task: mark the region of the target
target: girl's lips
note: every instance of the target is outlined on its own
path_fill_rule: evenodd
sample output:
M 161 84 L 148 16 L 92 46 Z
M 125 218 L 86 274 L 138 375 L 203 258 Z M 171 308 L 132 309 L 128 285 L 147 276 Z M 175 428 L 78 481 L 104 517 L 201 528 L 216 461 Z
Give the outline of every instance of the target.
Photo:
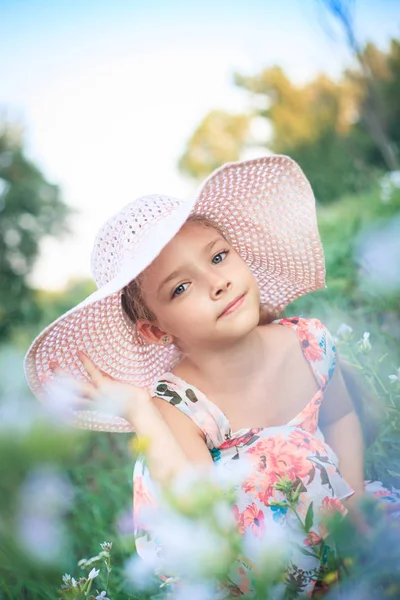
M 222 317 L 227 315 L 233 312 L 239 308 L 243 303 L 245 295 L 246 294 L 244 294 L 240 296 L 223 311 L 220 315 L 220 317 Z

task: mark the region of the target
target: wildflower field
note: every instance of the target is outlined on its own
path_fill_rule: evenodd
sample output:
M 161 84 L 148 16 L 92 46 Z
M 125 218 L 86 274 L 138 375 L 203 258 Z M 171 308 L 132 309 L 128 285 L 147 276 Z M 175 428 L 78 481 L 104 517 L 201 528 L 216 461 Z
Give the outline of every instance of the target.
M 135 452 L 134 435 L 73 431 L 61 424 L 56 414 L 46 411 L 26 389 L 21 362 L 28 341 L 44 325 L 40 322 L 28 330 L 16 332 L 13 345 L 1 348 L 0 456 L 2 491 L 0 498 L 0 598 L 41 600 L 59 598 L 131 599 L 164 598 L 168 592 L 170 581 L 162 582 L 136 558 L 132 519 L 132 474 Z M 327 271 L 327 288 L 300 299 L 284 311 L 286 315 L 316 316 L 323 321 L 334 335 L 339 355 L 347 360 L 360 375 L 374 401 L 365 408 L 365 422 L 376 425 L 375 438 L 366 449 L 366 478 L 380 481 L 389 488 L 400 487 L 400 346 L 399 263 L 393 258 L 398 243 L 389 230 L 400 211 L 400 190 L 394 188 L 387 199 L 377 187 L 363 197 L 349 196 L 330 206 L 319 208 L 319 224 L 325 252 Z M 238 534 L 228 506 L 233 503 L 235 482 L 226 480 L 203 481 L 197 472 L 170 489 L 165 509 L 170 529 L 171 572 L 183 570 L 188 579 L 180 593 L 182 598 L 213 598 L 215 581 L 225 576 L 230 563 L 244 551 L 245 540 Z M 348 519 L 334 518 L 329 523 L 332 538 L 339 551 L 331 557 L 326 577 L 328 583 L 339 581 L 346 598 L 400 598 L 400 532 L 372 500 L 362 507 L 369 529 L 361 534 Z M 260 598 L 266 598 L 282 576 L 280 554 L 267 544 L 259 553 L 260 575 L 255 582 Z M 279 485 L 291 509 L 296 510 L 296 490 L 284 479 Z M 309 535 L 313 517 L 312 510 L 303 522 L 305 536 Z M 317 548 L 311 535 L 310 553 L 328 552 L 323 543 Z M 329 597 L 336 597 L 337 589 L 334 585 Z

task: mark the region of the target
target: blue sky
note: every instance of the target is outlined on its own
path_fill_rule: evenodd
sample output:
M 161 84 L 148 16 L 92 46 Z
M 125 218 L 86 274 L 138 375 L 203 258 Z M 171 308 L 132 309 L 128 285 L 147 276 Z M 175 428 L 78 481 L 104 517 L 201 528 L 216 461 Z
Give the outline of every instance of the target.
M 60 184 L 66 201 L 81 211 L 74 223 L 74 237 L 65 241 L 45 240 L 41 257 L 33 276 L 35 284 L 50 287 L 62 286 L 69 277 L 89 274 L 90 251 L 95 233 L 104 220 L 122 205 L 140 194 L 159 192 L 184 197 L 193 192 L 195 186 L 177 172 L 176 164 L 187 140 L 204 115 L 213 108 L 240 110 L 246 106 L 247 97 L 232 85 L 233 70 L 252 73 L 272 64 L 280 64 L 294 80 L 301 82 L 321 71 L 337 76 L 350 59 L 339 34 L 318 0 L 242 0 L 193 2 L 150 0 L 140 2 L 128 0 L 0 0 L 0 111 L 25 123 L 27 151 L 49 179 Z M 392 0 L 355 0 L 355 24 L 360 40 L 370 39 L 385 48 L 391 36 L 400 37 L 400 2 Z

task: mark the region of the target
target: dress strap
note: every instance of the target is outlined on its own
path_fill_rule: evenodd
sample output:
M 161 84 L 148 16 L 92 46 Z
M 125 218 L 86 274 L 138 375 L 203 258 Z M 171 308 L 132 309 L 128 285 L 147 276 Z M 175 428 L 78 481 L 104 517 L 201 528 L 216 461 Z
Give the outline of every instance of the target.
M 205 436 L 207 447 L 211 450 L 221 445 L 229 434 L 229 423 L 220 410 L 206 398 L 204 394 L 194 386 L 189 384 L 179 377 L 170 372 L 165 372 L 161 378 L 156 381 L 151 392 L 152 396 L 156 396 L 165 400 L 172 404 L 193 420 Z
M 295 330 L 299 340 L 303 354 L 309 363 L 319 387 L 319 389 L 313 397 L 300 413 L 289 422 L 288 425 L 302 428 L 314 435 L 318 427 L 319 415 L 320 406 L 323 400 L 324 393 L 333 375 L 336 363 L 336 351 L 333 339 L 327 328 L 317 318 L 310 318 L 293 317 L 273 321 L 291 328 Z
M 316 318 L 293 317 L 274 320 L 274 323 L 278 323 L 291 328 L 296 331 L 301 347 L 304 356 L 309 363 L 319 386 L 324 392 L 334 372 L 337 360 L 337 354 L 332 335 L 323 323 Z

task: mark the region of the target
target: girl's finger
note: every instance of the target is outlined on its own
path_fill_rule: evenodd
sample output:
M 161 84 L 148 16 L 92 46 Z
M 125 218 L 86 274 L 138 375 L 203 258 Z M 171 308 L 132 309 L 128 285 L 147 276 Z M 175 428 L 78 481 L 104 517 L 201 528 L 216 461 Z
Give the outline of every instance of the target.
M 92 401 L 97 399 L 98 397 L 98 391 L 92 383 L 88 382 L 78 382 L 79 384 L 79 392 L 81 397 L 88 399 L 92 400 Z
M 56 361 L 50 361 L 49 366 L 52 373 L 57 377 L 66 379 L 70 380 L 74 380 L 74 379 L 69 372 L 64 369 L 61 368 Z
M 71 403 L 70 408 L 73 410 L 94 410 L 95 406 L 92 400 L 90 400 L 82 398 L 77 398 Z
M 71 374 L 52 362 L 50 367 L 58 383 L 63 384 L 72 392 L 78 396 L 94 400 L 98 393 L 96 388 L 92 383 L 79 380 L 71 376 Z M 42 380 L 43 383 L 50 383 L 51 379 L 47 377 Z
M 78 350 L 77 355 L 79 359 L 88 373 L 94 385 L 97 386 L 101 384 L 103 380 L 104 375 L 84 353 Z

